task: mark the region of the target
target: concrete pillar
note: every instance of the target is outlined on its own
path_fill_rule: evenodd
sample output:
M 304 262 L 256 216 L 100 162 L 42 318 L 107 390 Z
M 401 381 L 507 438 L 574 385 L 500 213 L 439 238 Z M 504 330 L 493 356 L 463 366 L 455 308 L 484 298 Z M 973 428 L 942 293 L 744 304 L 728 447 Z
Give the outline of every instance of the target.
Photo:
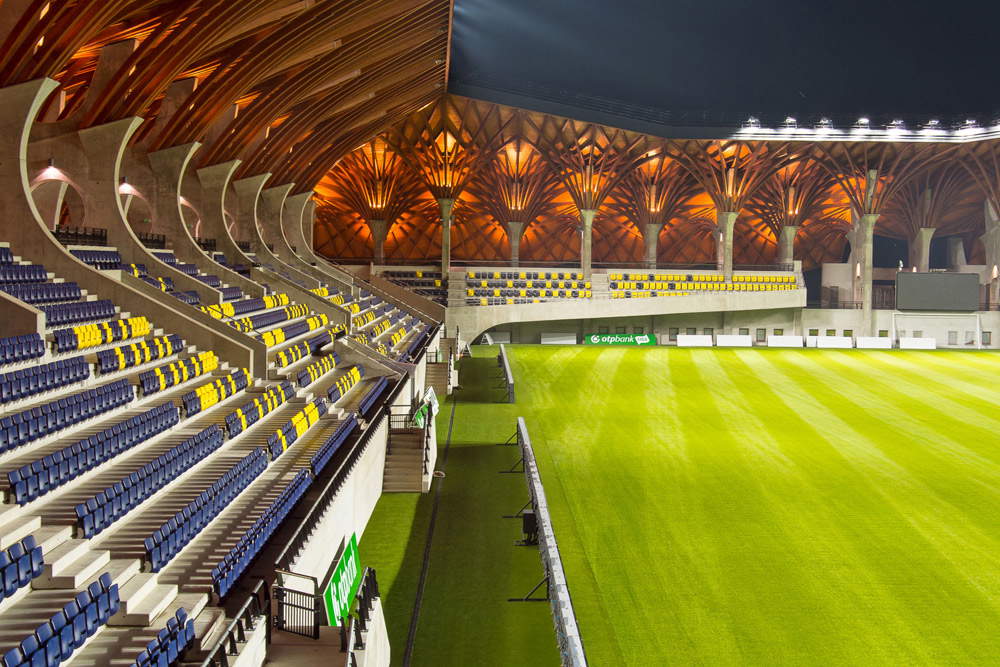
M 949 269 L 954 270 L 961 266 L 965 266 L 967 263 L 963 239 L 959 237 L 952 237 L 948 239 L 948 263 Z
M 592 275 L 592 249 L 593 235 L 592 233 L 593 221 L 597 211 L 594 209 L 584 209 L 580 211 L 582 231 L 581 246 L 581 258 L 580 263 L 581 269 L 584 275 L 584 280 L 590 280 Z
M 777 260 L 779 264 L 790 265 L 794 263 L 794 241 L 800 228 L 798 225 L 785 225 L 781 230 L 779 235 L 778 252 Z
M 644 264 L 645 268 L 652 270 L 656 269 L 658 253 L 658 238 L 662 225 L 658 223 L 649 223 L 644 226 L 643 236 L 645 249 L 644 258 Z
M 385 253 L 384 249 L 388 228 L 388 222 L 385 220 L 372 220 L 367 222 L 369 228 L 373 239 L 373 260 L 375 265 L 384 265 L 385 261 Z
M 933 236 L 936 230 L 935 228 L 920 228 L 913 237 L 909 241 L 909 259 L 911 267 L 913 267 L 919 272 L 928 272 L 930 268 L 929 265 L 929 258 L 931 242 Z
M 455 200 L 452 198 L 438 198 L 442 224 L 441 260 L 442 274 L 446 277 L 450 271 L 451 249 L 451 237 L 452 213 Z
M 507 226 L 510 247 L 511 267 L 519 267 L 519 249 L 524 226 L 524 222 L 518 222 L 508 221 Z
M 730 281 L 733 273 L 733 258 L 734 246 L 733 239 L 735 223 L 738 217 L 738 212 L 726 211 L 717 213 L 717 225 L 720 236 L 721 252 L 721 269 L 726 281 Z
M 325 259 L 319 257 L 313 252 L 312 237 L 316 206 L 312 190 L 287 196 L 282 212 L 282 230 L 290 245 L 295 245 L 294 254 L 299 260 L 325 277 L 323 281 L 331 283 L 336 289 L 349 290 L 353 284 L 353 277 L 342 270 L 330 265 Z
M 986 269 L 989 288 L 989 302 L 991 306 L 1000 303 L 1000 218 L 988 199 L 984 206 L 985 220 L 985 233 L 982 238 L 985 254 Z
M 148 186 L 150 206 L 158 229 L 166 235 L 175 254 L 181 261 L 196 264 L 202 272 L 220 277 L 225 284 L 239 287 L 248 296 L 263 296 L 263 288 L 232 270 L 220 265 L 209 257 L 195 241 L 185 223 L 180 203 L 181 189 L 190 160 L 201 144 L 191 143 L 157 151 L 147 155 L 150 168 L 151 182 Z M 217 248 L 221 247 L 216 238 Z
M 852 247 L 852 271 L 854 291 L 854 301 L 861 303 L 861 316 L 862 320 L 860 324 L 861 335 L 867 336 L 871 335 L 872 325 L 872 290 L 873 268 L 873 245 L 874 227 L 879 217 L 879 214 L 866 214 L 855 217 L 853 226 Z
M 224 253 L 230 263 L 250 265 L 253 261 L 238 247 L 227 226 L 225 203 L 232 177 L 241 162 L 237 159 L 223 163 L 207 166 L 197 170 L 197 176 L 202 189 L 202 204 L 201 208 L 203 236 L 216 238 L 218 250 Z

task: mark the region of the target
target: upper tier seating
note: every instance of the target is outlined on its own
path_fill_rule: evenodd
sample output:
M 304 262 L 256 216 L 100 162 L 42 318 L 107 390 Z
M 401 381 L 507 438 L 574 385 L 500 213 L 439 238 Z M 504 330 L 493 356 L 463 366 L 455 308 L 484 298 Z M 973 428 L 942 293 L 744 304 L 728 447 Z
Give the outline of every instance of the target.
M 797 289 L 796 276 L 787 274 L 734 275 L 731 282 L 727 282 L 722 274 L 712 273 L 661 274 L 655 273 L 612 273 L 608 275 L 612 298 L 644 298 L 675 295 L 679 292 L 686 294 L 694 292 L 767 291 L 784 291 Z
M 428 298 L 443 305 L 447 305 L 448 287 L 448 281 L 440 271 L 416 270 L 412 271 L 383 271 L 383 277 L 393 283 L 409 289 L 417 294 Z
M 551 299 L 575 299 L 592 297 L 592 283 L 584 279 L 584 274 L 576 272 L 500 271 L 468 271 L 465 277 L 465 285 L 466 305 L 505 305 L 523 303 L 536 303 Z
M 12 265 L 0 265 L 0 283 L 6 284 L 21 283 L 41 283 L 47 280 L 48 276 L 44 266 L 31 264 L 16 264 Z

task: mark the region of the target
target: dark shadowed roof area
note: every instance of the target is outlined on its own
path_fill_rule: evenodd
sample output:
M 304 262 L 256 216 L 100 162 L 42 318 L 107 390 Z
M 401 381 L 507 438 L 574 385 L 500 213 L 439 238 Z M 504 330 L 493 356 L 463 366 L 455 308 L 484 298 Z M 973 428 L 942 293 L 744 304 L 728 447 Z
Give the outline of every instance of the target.
M 575 96 L 687 114 L 745 115 L 749 113 L 772 115 L 939 115 L 956 120 L 968 114 L 989 121 L 1000 109 L 1000 88 L 987 84 L 995 79 L 995 27 L 1000 21 L 1000 3 L 946 3 L 924 0 L 905 2 L 843 0 L 833 3 L 789 0 L 456 0 L 450 82 L 453 91 L 511 103 L 519 95 L 539 98 L 556 97 L 572 107 Z

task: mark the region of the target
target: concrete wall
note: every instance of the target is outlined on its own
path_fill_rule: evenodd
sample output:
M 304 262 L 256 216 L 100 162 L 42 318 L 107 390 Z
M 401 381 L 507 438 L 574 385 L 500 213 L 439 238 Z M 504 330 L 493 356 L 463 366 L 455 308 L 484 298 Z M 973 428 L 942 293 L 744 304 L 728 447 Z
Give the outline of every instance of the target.
M 10 337 L 36 333 L 43 334 L 45 327 L 45 318 L 43 312 L 32 306 L 10 296 L 4 292 L 0 292 L 0 312 L 4 313 L 0 320 L 0 337 Z

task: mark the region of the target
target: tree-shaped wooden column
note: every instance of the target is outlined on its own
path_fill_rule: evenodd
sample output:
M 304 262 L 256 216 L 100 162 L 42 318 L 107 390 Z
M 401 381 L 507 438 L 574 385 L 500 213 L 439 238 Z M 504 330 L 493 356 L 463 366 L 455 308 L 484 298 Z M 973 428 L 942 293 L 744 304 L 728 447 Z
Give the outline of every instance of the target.
M 411 166 L 421 177 L 425 186 L 438 202 L 442 222 L 441 267 L 445 276 L 450 269 L 452 215 L 456 201 L 470 181 L 484 155 L 490 155 L 497 146 L 496 141 L 503 124 L 497 106 L 482 107 L 462 98 L 446 96 L 409 117 L 404 124 L 386 135 L 390 144 Z
M 848 236 L 851 246 L 850 262 L 853 279 L 853 300 L 860 303 L 862 313 L 861 330 L 863 335 L 872 335 L 872 315 L 873 238 L 875 226 L 882 212 L 904 186 L 939 155 L 948 153 L 932 144 L 914 144 L 862 142 L 834 142 L 817 145 L 816 158 L 835 180 L 848 199 L 851 207 L 852 229 Z
M 925 170 L 918 176 L 910 180 L 899 191 L 886 210 L 886 218 L 908 241 L 909 265 L 917 271 L 926 272 L 930 269 L 930 245 L 934 234 L 946 224 L 946 220 L 966 203 L 969 186 L 974 184 L 965 169 L 958 163 L 950 162 L 936 169 Z
M 641 135 L 591 124 L 545 116 L 537 129 L 538 135 L 537 143 L 550 163 L 555 167 L 560 182 L 572 200 L 580 219 L 582 236 L 580 266 L 586 280 L 590 280 L 592 268 L 593 221 L 597 212 L 621 180 L 630 172 L 641 157 L 645 138 Z
M 985 195 L 983 218 L 984 225 L 982 239 L 989 283 L 989 304 L 993 306 L 1000 303 L 1000 141 L 991 140 L 965 144 L 958 149 L 961 163 L 971 175 Z
M 733 268 L 734 229 L 736 221 L 749 198 L 777 171 L 796 159 L 786 143 L 751 142 L 708 140 L 671 141 L 666 146 L 669 156 L 686 168 L 711 198 L 716 209 L 718 265 L 727 280 L 731 279 Z
M 778 246 L 776 260 L 779 265 L 791 265 L 794 260 L 794 241 L 801 227 L 808 221 L 823 221 L 836 218 L 837 211 L 831 210 L 830 191 L 837 181 L 818 163 L 811 160 L 800 160 L 781 169 L 761 185 L 746 203 L 746 209 L 761 220 L 773 234 Z
M 632 222 L 642 234 L 645 248 L 644 262 L 645 268 L 656 269 L 659 235 L 665 224 L 688 211 L 690 199 L 700 192 L 701 188 L 691 174 L 678 163 L 666 157 L 663 149 L 657 148 L 646 153 L 640 163 L 622 178 L 617 189 L 613 192 L 609 203 L 609 207 Z
M 373 262 L 378 265 L 385 264 L 385 242 L 389 229 L 399 216 L 417 207 L 425 190 L 421 180 L 386 143 L 381 137 L 376 139 L 347 155 L 331 171 L 327 181 L 337 184 L 334 199 L 343 209 L 354 211 L 362 217 L 369 228 L 373 242 Z
M 511 265 L 515 267 L 519 265 L 519 251 L 522 234 L 531 223 L 541 216 L 553 214 L 557 207 L 555 201 L 560 187 L 559 180 L 554 171 L 542 157 L 539 151 L 525 139 L 517 137 L 506 142 L 469 186 L 469 191 L 476 197 L 495 220 L 505 226 L 509 238 Z

